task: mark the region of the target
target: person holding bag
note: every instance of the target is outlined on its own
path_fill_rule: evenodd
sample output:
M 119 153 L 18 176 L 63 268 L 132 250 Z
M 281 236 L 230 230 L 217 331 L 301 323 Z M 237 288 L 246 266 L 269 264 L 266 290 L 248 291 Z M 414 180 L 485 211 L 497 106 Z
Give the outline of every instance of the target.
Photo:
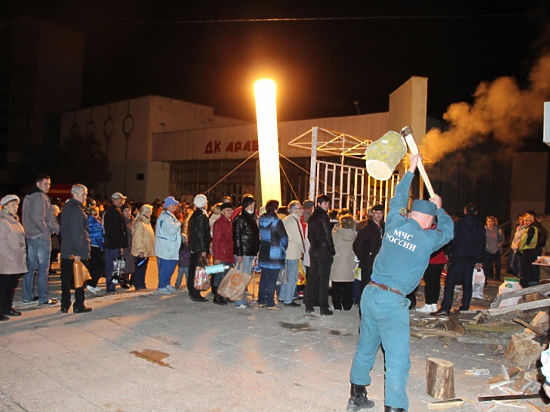
M 196 208 L 189 220 L 188 228 L 189 246 L 191 252 L 189 264 L 188 284 L 187 285 L 190 299 L 197 302 L 205 302 L 206 300 L 194 286 L 194 279 L 197 266 L 200 266 L 200 260 L 205 261 L 208 253 L 211 238 L 209 221 L 206 215 L 207 199 L 204 194 L 197 194 L 193 201 Z
M 232 222 L 229 220 L 233 212 L 233 206 L 229 203 L 222 203 L 220 207 L 221 211 L 221 216 L 214 222 L 213 229 L 212 250 L 213 254 L 214 264 L 219 264 L 221 263 L 232 267 L 235 262 L 233 252 L 234 247 L 232 233 Z M 212 279 L 212 292 L 214 295 L 214 303 L 222 305 L 227 305 L 227 300 L 218 294 L 218 287 L 221 281 L 229 270 L 228 268 L 225 272 L 213 274 Z
M 134 257 L 136 262 L 135 267 L 135 273 L 132 279 L 132 283 L 136 290 L 146 289 L 145 278 L 149 260 L 150 257 L 154 255 L 154 251 L 155 235 L 150 220 L 152 213 L 153 207 L 148 204 L 142 205 L 138 214 L 134 222 L 133 228 L 131 248 L 131 253 Z
M 267 306 L 267 310 L 279 310 L 280 308 L 274 304 L 274 295 L 276 283 L 280 271 L 285 265 L 286 251 L 288 244 L 288 236 L 283 223 L 276 214 L 279 204 L 278 200 L 269 200 L 266 204 L 265 208 L 266 212 L 260 218 L 259 226 L 260 238 L 259 256 L 258 263 L 262 270 L 259 287 L 258 302 L 260 307 Z
M 62 289 L 61 306 L 61 312 L 67 313 L 71 305 L 71 282 L 74 277 L 74 273 L 73 264 L 75 260 L 80 260 L 82 264 L 86 265 L 90 256 L 90 249 L 91 247 L 89 234 L 88 219 L 85 211 L 85 207 L 88 190 L 83 184 L 74 184 L 71 189 L 72 198 L 66 203 L 61 214 L 60 237 L 61 235 L 61 285 Z M 75 301 L 73 307 L 73 312 L 77 313 L 88 312 L 93 309 L 85 306 L 84 302 L 85 298 L 84 291 L 85 283 L 81 287 L 75 287 Z

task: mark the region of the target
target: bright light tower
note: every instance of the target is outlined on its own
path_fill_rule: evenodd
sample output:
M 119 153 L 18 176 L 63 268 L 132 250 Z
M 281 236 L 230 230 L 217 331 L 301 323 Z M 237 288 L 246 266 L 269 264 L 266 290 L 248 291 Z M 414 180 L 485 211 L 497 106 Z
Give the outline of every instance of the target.
M 277 125 L 276 102 L 276 86 L 274 81 L 269 79 L 262 79 L 255 82 L 254 87 L 255 92 L 259 151 L 262 203 L 265 204 L 269 200 L 274 199 L 281 202 L 281 195 L 278 140 Z

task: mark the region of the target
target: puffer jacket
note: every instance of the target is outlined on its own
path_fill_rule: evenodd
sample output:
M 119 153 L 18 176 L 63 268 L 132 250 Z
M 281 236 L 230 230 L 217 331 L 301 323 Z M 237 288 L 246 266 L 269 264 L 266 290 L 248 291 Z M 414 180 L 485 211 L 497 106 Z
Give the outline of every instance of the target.
M 210 234 L 210 228 L 209 221 L 205 214 L 203 209 L 197 208 L 193 213 L 188 224 L 188 231 L 189 247 L 192 253 L 197 253 L 208 252 L 211 239 Z
M 332 235 L 336 253 L 334 259 L 331 269 L 330 277 L 333 281 L 340 282 L 353 282 L 355 277 L 354 271 L 355 265 L 355 255 L 353 249 L 353 243 L 356 237 L 356 230 L 349 228 L 335 227 Z
M 97 247 L 101 250 L 103 250 L 104 242 L 104 230 L 103 226 L 101 222 L 97 217 L 89 215 L 88 218 L 89 233 L 91 245 Z
M 261 216 L 259 226 L 260 237 L 259 258 L 258 263 L 260 267 L 268 269 L 280 269 L 285 266 L 286 252 L 288 244 L 288 236 L 283 223 L 275 213 L 266 213 Z
M 21 274 L 27 272 L 26 256 L 25 233 L 23 227 L 19 222 L 18 217 L 10 214 L 6 208 L 0 211 L 0 246 L 0 260 L 1 264 L 0 271 L 0 275 L 7 274 Z
M 335 252 L 332 236 L 330 221 L 327 212 L 319 206 L 317 206 L 308 221 L 308 236 L 310 243 L 310 248 L 309 253 L 311 258 L 321 258 L 324 260 L 330 256 L 334 256 Z
M 259 231 L 258 226 L 256 223 L 256 218 L 254 213 L 250 214 L 243 210 L 242 210 L 240 214 L 236 216 L 233 222 L 233 231 L 234 253 L 237 256 L 256 256 L 259 249 Z
M 151 225 L 150 219 L 140 213 L 139 213 L 134 222 L 131 250 L 132 256 L 139 256 L 142 252 L 145 257 L 149 257 L 154 255 L 155 234 Z
M 179 252 L 181 241 L 181 222 L 178 221 L 174 215 L 167 210 L 163 210 L 157 220 L 155 229 L 156 237 L 154 248 L 156 256 L 166 260 L 179 260 Z
M 91 244 L 89 236 L 88 218 L 82 203 L 72 197 L 65 205 L 61 214 L 60 236 L 61 238 L 61 258 L 65 259 L 69 259 L 71 255 L 80 256 L 81 260 L 87 260 L 90 256 L 90 250 Z

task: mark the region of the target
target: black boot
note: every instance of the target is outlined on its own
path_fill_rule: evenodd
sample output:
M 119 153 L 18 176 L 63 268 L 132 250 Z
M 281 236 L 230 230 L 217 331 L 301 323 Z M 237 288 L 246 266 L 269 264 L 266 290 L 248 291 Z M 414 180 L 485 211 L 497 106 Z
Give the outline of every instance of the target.
M 358 385 L 351 383 L 350 396 L 347 406 L 346 412 L 355 412 L 360 411 L 366 409 L 373 408 L 375 404 L 374 401 L 368 399 L 366 389 L 364 385 Z
M 402 408 L 399 408 L 395 407 L 385 406 L 384 412 L 404 412 L 406 411 Z
M 227 305 L 227 304 L 226 300 L 222 296 L 218 294 L 218 287 L 213 285 L 211 287 L 211 291 L 214 296 L 213 302 L 216 304 L 221 305 Z

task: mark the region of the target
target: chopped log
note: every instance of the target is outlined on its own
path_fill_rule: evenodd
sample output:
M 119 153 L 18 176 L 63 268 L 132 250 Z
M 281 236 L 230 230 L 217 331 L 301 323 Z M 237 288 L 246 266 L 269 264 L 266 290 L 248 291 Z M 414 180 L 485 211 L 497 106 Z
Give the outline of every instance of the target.
M 448 400 L 454 398 L 455 394 L 454 383 L 454 364 L 446 360 L 437 358 L 429 357 L 426 364 L 426 371 L 427 393 L 431 396 L 436 399 Z
M 417 328 L 411 329 L 411 336 L 421 339 L 432 337 L 441 337 L 439 336 L 454 338 L 456 339 L 460 335 L 457 333 L 433 328 L 429 328 L 423 327 L 425 328 Z
M 521 368 L 528 368 L 532 364 L 533 364 L 539 359 L 542 349 L 541 345 L 533 340 L 528 336 L 523 333 L 513 334 L 509 344 L 504 354 L 505 357 Z
M 549 320 L 549 316 L 547 311 L 539 311 L 530 323 L 532 326 L 536 326 L 543 327 L 543 329 L 547 329 L 548 328 Z
M 546 333 L 545 332 L 542 328 L 535 326 L 532 325 L 519 318 L 514 318 L 513 321 L 536 333 L 538 335 L 543 335 Z
M 428 403 L 428 408 L 431 410 L 444 410 L 446 409 L 460 407 L 464 405 L 464 400 L 463 400 L 459 398 L 455 399 L 447 400 L 443 401 L 431 402 Z
M 510 312 L 527 310 L 539 308 L 546 307 L 550 306 L 550 298 L 541 300 L 518 304 L 513 306 L 500 308 L 490 309 L 482 311 L 482 313 L 490 317 L 505 314 Z M 515 293 L 516 292 L 510 292 L 503 295 Z M 550 287 L 550 283 L 549 285 L 544 285 Z
M 445 329 L 450 332 L 453 332 L 459 335 L 459 336 L 463 336 L 465 332 L 459 321 L 454 317 L 450 317 L 444 324 Z
M 507 395 L 482 396 L 478 397 L 478 401 L 480 402 L 491 401 L 499 401 L 514 400 L 533 399 L 540 398 L 540 395 L 537 393 L 529 393 L 529 394 Z
M 538 368 L 534 368 L 524 373 L 524 378 L 528 381 L 534 382 L 538 382 L 539 378 L 541 375 Z

